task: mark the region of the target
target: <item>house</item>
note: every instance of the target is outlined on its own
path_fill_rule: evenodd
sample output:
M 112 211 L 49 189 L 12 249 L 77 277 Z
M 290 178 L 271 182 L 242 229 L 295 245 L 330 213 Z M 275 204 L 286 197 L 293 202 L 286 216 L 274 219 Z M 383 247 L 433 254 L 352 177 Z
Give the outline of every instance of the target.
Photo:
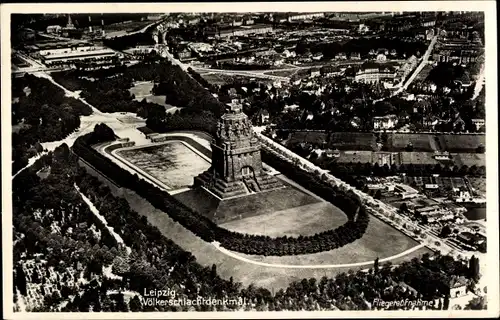
M 51 33 L 60 33 L 62 29 L 63 28 L 59 25 L 51 25 L 46 28 L 46 32 L 50 34 Z
M 460 78 L 456 80 L 455 79 L 455 84 L 456 83 L 462 87 L 462 88 L 466 88 L 470 87 L 473 83 L 470 78 L 467 72 L 464 72 Z
M 399 195 L 403 199 L 413 198 L 417 196 L 418 196 L 418 191 L 414 189 L 409 186 L 401 184 L 397 184 L 394 189 L 395 193 Z
M 385 62 L 387 59 L 385 54 L 383 53 L 379 53 L 378 55 L 377 53 L 376 60 L 378 62 Z
M 307 121 L 308 120 L 313 120 L 314 116 L 314 115 L 311 111 L 305 110 L 304 111 L 303 116 L 305 116 L 305 120 Z
M 460 189 L 458 192 L 458 196 L 456 197 L 455 198 L 455 202 L 468 202 L 473 200 L 473 198 L 468 190 L 464 189 Z
M 299 105 L 295 104 L 291 104 L 293 105 L 287 105 L 284 107 L 284 111 L 282 112 L 288 112 L 297 110 L 299 107 Z
M 458 277 L 454 275 L 448 284 L 450 292 L 450 297 L 453 298 L 459 297 L 463 296 L 467 294 L 467 287 L 468 283 L 465 277 L 463 276 Z
M 318 61 L 322 59 L 323 58 L 323 54 L 320 52 L 316 53 L 315 53 L 312 58 L 313 60 Z
M 336 60 L 345 60 L 347 59 L 347 55 L 343 52 L 339 52 L 341 53 L 336 54 L 334 58 Z
M 189 48 L 185 48 L 177 52 L 178 58 L 182 60 L 183 59 L 187 59 L 191 58 L 191 50 L 187 49 Z
M 483 127 L 485 126 L 485 119 L 471 119 L 472 123 L 476 126 L 476 130 L 478 131 Z
M 261 125 L 266 124 L 269 122 L 269 117 L 270 119 L 269 113 L 268 111 L 264 109 L 260 109 L 258 113 L 257 114 L 257 120 Z
M 418 208 L 414 211 L 417 213 L 424 216 L 427 215 L 432 215 L 438 213 L 439 213 L 443 210 L 437 205 L 431 205 L 433 206 L 429 206 Z
M 320 76 L 321 73 L 320 70 L 316 70 L 312 69 L 310 71 L 310 77 L 316 77 Z
M 336 158 L 340 157 L 340 151 L 337 149 L 333 150 L 329 149 L 325 151 L 325 156 L 328 158 Z
M 407 292 L 413 296 L 415 297 L 418 295 L 418 291 L 404 282 L 402 281 L 401 281 L 398 283 L 391 279 L 391 283 L 394 288 L 398 288 L 399 289 L 403 292 L 405 293 Z
M 352 52 L 350 55 L 350 59 L 353 60 L 361 60 L 361 57 L 359 52 Z
M 373 117 L 373 126 L 374 130 L 386 129 L 390 129 L 394 128 L 397 124 L 398 123 L 398 119 L 396 115 L 388 115 L 384 116 L 379 116 Z
M 361 33 L 365 33 L 369 31 L 369 27 L 367 25 L 363 24 L 359 24 L 358 28 L 358 32 Z
M 463 243 L 468 245 L 475 246 L 480 244 L 487 240 L 486 239 L 485 237 L 478 234 L 474 234 L 466 231 L 467 232 L 463 232 L 458 235 L 457 236 L 457 240 L 461 241 Z

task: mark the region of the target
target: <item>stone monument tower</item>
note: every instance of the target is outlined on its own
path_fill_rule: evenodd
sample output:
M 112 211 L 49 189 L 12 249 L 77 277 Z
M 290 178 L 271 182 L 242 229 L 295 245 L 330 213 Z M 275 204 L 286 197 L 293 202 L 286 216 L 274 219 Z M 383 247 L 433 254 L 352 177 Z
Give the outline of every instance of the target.
M 198 176 L 194 178 L 194 186 L 203 187 L 222 199 L 249 194 L 282 187 L 281 182 L 273 176 L 269 175 L 263 171 L 260 150 L 260 143 L 254 133 L 251 122 L 243 112 L 240 104 L 233 101 L 225 113 L 218 122 L 216 135 L 211 143 L 212 149 L 212 164 L 210 168 Z

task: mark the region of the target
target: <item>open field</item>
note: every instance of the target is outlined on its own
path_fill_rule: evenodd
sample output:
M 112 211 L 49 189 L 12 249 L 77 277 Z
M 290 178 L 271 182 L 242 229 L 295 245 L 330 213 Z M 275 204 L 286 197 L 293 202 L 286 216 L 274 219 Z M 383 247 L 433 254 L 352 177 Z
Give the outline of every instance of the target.
M 290 77 L 295 74 L 296 74 L 299 69 L 295 69 L 297 70 L 276 70 L 272 71 L 264 72 L 265 75 L 269 75 L 285 77 Z
M 478 178 L 470 177 L 468 179 L 472 187 L 473 188 L 478 192 L 485 195 L 486 193 L 486 178 Z
M 413 151 L 432 152 L 437 150 L 433 135 L 427 134 L 421 134 L 399 133 L 388 134 L 388 147 L 389 151 L 399 152 L 400 151 L 405 151 L 406 146 L 411 142 L 413 146 Z
M 138 82 L 134 83 L 134 86 L 129 89 L 129 92 L 135 96 L 135 100 L 141 102 L 144 98 L 148 102 L 157 104 L 165 107 L 167 111 L 175 106 L 166 103 L 166 95 L 152 95 L 153 82 L 147 81 L 145 82 Z
M 486 154 L 482 153 L 459 153 L 457 154 L 452 154 L 453 159 L 456 165 L 460 167 L 463 165 L 472 166 L 474 165 L 479 166 L 485 166 L 486 164 Z
M 158 146 L 153 146 L 136 149 L 128 149 L 118 150 L 117 154 L 129 162 L 155 177 L 167 185 L 174 189 L 185 187 L 192 185 L 194 176 L 204 171 L 210 167 L 210 163 L 191 150 L 181 142 L 172 141 Z
M 440 163 L 440 162 L 434 159 L 434 153 L 430 152 L 401 152 L 400 155 L 400 164 L 430 164 L 434 165 Z
M 374 134 L 370 133 L 342 132 L 331 133 L 327 146 L 330 148 L 335 148 L 341 150 L 352 150 L 361 151 L 374 150 L 376 145 Z M 290 138 L 288 142 L 291 144 L 299 142 L 307 142 L 321 146 L 323 143 L 328 141 L 327 133 L 319 132 L 297 131 L 290 134 Z
M 342 163 L 355 163 L 359 162 L 364 163 L 372 163 L 372 151 L 342 151 L 344 152 L 340 152 L 340 156 L 336 159 L 337 162 Z
M 439 139 L 442 146 L 446 151 L 454 153 L 466 153 L 475 152 L 476 148 L 481 144 L 485 145 L 485 135 L 454 135 L 448 134 L 446 135 L 440 135 Z
M 334 229 L 348 221 L 345 215 L 337 208 L 326 202 L 315 203 L 278 211 L 264 215 L 250 217 L 239 220 L 234 220 L 220 225 L 226 229 L 242 233 L 265 235 L 273 237 L 284 236 L 298 237 L 300 235 L 313 235 L 317 233 Z

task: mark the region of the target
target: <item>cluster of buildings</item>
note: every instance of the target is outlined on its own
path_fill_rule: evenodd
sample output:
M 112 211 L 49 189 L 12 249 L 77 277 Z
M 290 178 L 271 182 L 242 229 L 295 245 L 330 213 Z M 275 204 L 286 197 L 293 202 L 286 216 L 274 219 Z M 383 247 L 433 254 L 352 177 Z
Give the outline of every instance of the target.
M 479 33 L 471 28 L 461 23 L 450 25 L 447 29 L 440 29 L 440 36 L 438 42 L 437 42 L 433 51 L 433 60 L 439 62 L 455 62 L 459 64 L 464 64 L 464 65 L 478 61 L 483 54 L 483 45 Z

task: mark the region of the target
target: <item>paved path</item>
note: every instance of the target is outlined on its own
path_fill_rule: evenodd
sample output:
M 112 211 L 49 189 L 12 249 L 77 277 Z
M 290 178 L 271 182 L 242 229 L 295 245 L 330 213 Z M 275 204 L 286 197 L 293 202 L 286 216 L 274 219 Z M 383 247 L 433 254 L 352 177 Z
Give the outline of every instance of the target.
M 340 264 L 326 265 L 322 264 L 318 265 L 300 265 L 278 264 L 267 263 L 258 261 L 255 261 L 239 255 L 220 246 L 220 243 L 216 242 L 211 243 L 221 252 L 225 254 L 241 261 L 249 263 L 266 267 L 282 268 L 297 269 L 322 269 L 326 268 L 330 269 L 335 268 L 345 268 L 363 266 L 372 265 L 374 262 L 374 260 L 363 262 L 344 264 Z M 379 260 L 379 262 L 383 262 L 392 260 L 398 258 L 402 257 L 410 253 L 425 247 L 424 243 L 416 246 L 398 254 L 388 257 Z

